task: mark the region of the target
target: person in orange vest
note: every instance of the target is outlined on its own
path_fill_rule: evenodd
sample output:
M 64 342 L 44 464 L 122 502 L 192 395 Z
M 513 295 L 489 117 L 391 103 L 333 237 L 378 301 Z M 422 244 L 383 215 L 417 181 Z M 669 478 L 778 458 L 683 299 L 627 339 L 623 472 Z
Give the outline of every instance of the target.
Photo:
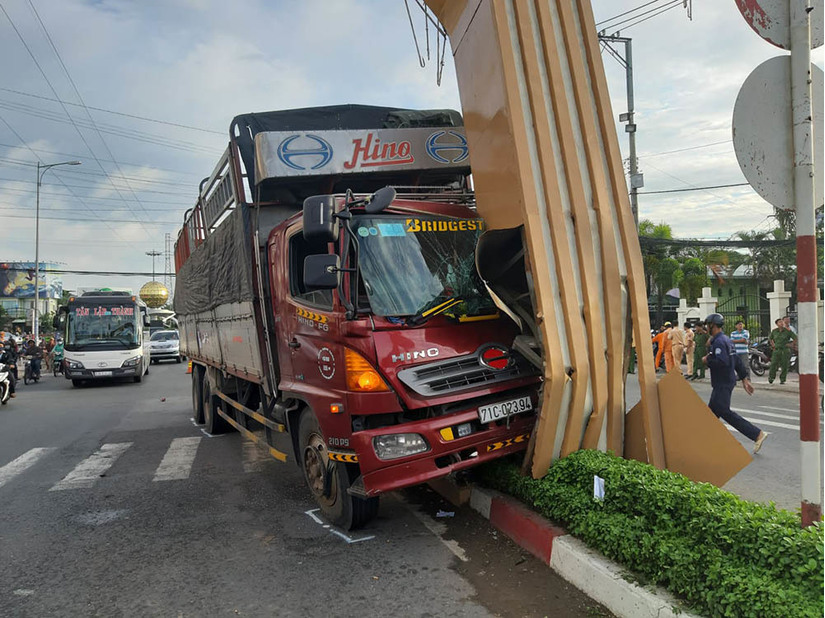
M 666 334 L 665 328 L 663 325 L 659 330 L 659 331 L 652 339 L 652 343 L 657 346 L 655 361 L 655 369 L 657 372 L 661 364 L 662 359 L 664 352 L 664 341 Z
M 665 322 L 664 327 L 662 343 L 660 347 L 664 357 L 666 373 L 672 370 L 673 366 L 672 347 L 673 341 L 670 337 L 672 326 L 671 322 Z

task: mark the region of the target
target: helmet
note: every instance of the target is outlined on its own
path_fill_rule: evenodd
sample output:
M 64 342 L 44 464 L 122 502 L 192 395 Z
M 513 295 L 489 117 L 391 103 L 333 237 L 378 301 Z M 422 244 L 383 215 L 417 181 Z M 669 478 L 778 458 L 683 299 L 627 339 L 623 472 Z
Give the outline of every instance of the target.
M 704 323 L 709 324 L 715 325 L 721 328 L 724 326 L 724 317 L 717 313 L 712 313 L 705 318 Z
M 666 327 L 672 327 L 672 323 L 668 321 L 664 323 L 665 328 Z

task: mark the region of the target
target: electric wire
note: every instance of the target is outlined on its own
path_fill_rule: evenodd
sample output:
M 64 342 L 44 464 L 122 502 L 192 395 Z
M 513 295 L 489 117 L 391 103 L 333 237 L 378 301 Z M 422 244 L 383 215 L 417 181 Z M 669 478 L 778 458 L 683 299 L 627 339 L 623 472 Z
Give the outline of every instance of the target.
M 648 15 L 657 11 L 663 12 L 678 5 L 682 4 L 683 0 L 670 0 L 668 3 L 658 6 L 618 22 L 614 23 L 609 26 L 609 29 L 615 29 L 624 24 L 635 20 L 643 16 Z M 629 27 L 621 28 L 621 30 L 625 30 Z M 659 13 L 654 14 L 649 16 L 652 17 Z M 668 9 L 663 8 L 668 6 Z
M 651 0 L 651 1 L 614 16 L 610 18 L 595 23 L 596 27 L 624 16 L 637 11 L 648 6 L 649 6 L 660 2 L 664 0 Z
M 673 150 L 650 153 L 643 153 L 638 155 L 638 158 L 649 158 L 662 156 L 671 154 L 678 153 L 711 147 L 726 144 L 732 144 L 732 140 L 730 139 L 720 141 L 689 147 Z
M 55 97 L 59 99 L 58 93 L 20 31 L 14 21 L 8 13 L 2 3 L 0 3 L 0 9 L 5 15 L 18 37 L 24 47 Z M 107 171 L 90 145 L 65 105 L 60 104 L 66 116 L 70 121 L 81 140 L 100 168 L 104 173 Z M 120 191 L 110 179 L 112 185 L 121 197 L 123 197 Z M 152 235 L 148 228 L 144 228 L 147 234 Z M 56 176 L 59 174 L 54 170 Z M 40 183 L 40 177 L 37 182 Z
M 156 119 L 138 115 L 92 106 L 86 106 L 91 110 L 159 124 L 224 136 L 229 133 L 200 127 Z M 12 89 L 3 87 L 0 87 L 0 91 L 3 91 L 19 95 L 53 102 L 61 102 L 67 105 L 80 107 L 80 104 L 70 102 L 58 99 Z
M 640 191 L 636 194 L 646 194 L 650 195 L 655 194 L 663 194 L 696 191 L 708 190 L 724 188 L 750 186 L 749 183 L 737 183 L 706 186 L 692 186 L 688 188 L 648 191 Z
M 648 20 L 658 16 L 679 6 L 682 5 L 682 0 L 675 0 L 672 4 L 653 14 L 623 27 L 622 30 L 625 31 Z

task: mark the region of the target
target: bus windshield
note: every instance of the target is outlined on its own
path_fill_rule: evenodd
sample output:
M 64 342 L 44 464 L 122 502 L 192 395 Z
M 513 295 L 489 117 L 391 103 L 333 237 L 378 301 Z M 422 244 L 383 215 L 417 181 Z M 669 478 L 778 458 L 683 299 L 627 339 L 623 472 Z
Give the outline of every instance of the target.
M 65 349 L 72 351 L 91 350 L 131 349 L 139 346 L 139 332 L 138 321 L 140 317 L 135 304 L 122 303 L 96 304 L 78 304 L 70 305 L 67 317 L 68 322 Z

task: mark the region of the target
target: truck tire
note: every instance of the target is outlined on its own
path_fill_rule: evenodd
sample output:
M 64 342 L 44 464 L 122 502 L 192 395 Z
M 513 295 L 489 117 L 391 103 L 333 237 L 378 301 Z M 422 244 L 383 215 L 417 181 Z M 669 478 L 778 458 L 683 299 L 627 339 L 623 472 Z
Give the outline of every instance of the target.
M 194 366 L 191 376 L 192 376 L 192 395 L 193 419 L 196 424 L 201 425 L 204 423 L 204 405 L 202 391 L 203 386 L 202 373 L 199 367 Z
M 363 526 L 378 514 L 379 498 L 362 499 L 351 496 L 347 491 L 352 483 L 354 474 L 344 463 L 331 461 L 328 456 L 325 440 L 316 417 L 311 410 L 307 409 L 302 413 L 299 423 L 299 434 L 300 462 L 308 487 L 324 515 L 332 524 L 347 530 L 355 529 Z M 329 484 L 329 494 L 325 495 L 324 489 Z M 331 475 L 329 482 L 326 475 Z
M 209 434 L 216 435 L 226 433 L 230 427 L 226 421 L 218 413 L 218 407 L 220 403 L 220 399 L 212 394 L 212 388 L 208 380 L 205 376 L 202 382 L 202 395 L 205 429 Z

